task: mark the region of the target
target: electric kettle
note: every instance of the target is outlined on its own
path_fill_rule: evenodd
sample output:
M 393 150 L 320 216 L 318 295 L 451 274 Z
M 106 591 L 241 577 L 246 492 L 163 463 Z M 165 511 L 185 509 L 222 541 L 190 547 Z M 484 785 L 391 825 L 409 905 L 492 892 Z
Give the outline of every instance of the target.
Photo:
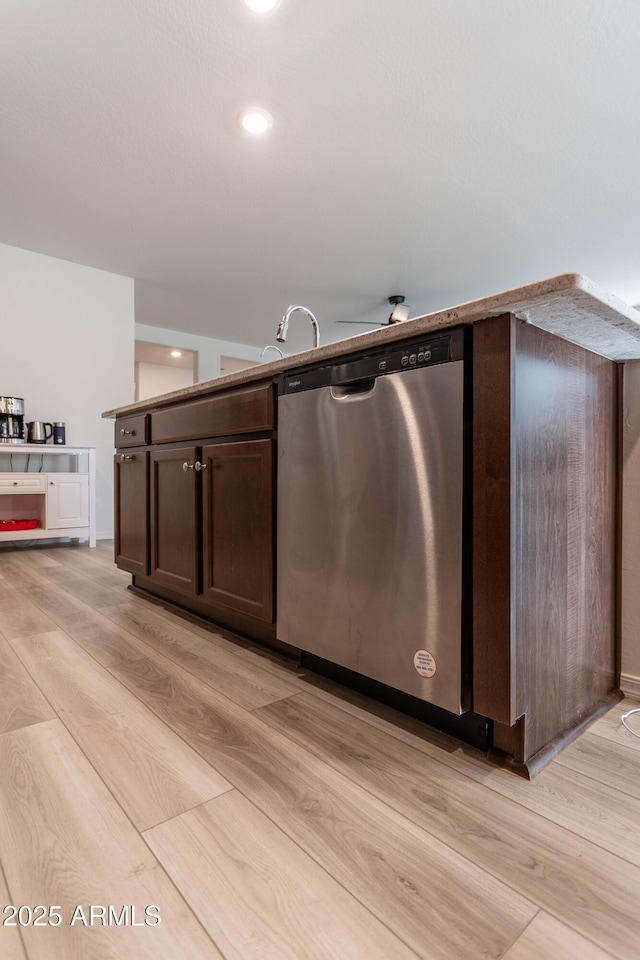
M 27 443 L 44 444 L 52 437 L 53 431 L 53 427 L 51 423 L 39 421 L 27 422 Z M 47 427 L 49 432 L 47 434 Z

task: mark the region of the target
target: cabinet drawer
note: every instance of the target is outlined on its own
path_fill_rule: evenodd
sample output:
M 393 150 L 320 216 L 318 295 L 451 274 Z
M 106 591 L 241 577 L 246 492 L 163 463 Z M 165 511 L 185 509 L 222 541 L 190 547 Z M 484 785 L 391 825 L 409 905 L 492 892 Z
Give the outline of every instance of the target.
M 138 446 L 144 445 L 148 443 L 148 434 L 149 414 L 140 414 L 134 416 L 118 419 L 115 428 L 115 448 Z
M 261 386 L 219 395 L 165 409 L 151 414 L 151 434 L 153 444 L 157 443 L 231 435 L 272 429 L 274 425 L 274 407 L 272 385 Z
M 40 473 L 7 473 L 5 474 L 0 474 L 0 494 L 33 493 L 42 493 L 46 492 L 46 483 L 47 475 Z

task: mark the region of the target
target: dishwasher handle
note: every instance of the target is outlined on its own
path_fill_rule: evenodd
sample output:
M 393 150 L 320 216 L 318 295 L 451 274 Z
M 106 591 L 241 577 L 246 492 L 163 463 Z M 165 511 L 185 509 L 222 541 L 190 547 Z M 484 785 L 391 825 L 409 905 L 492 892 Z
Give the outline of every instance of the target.
M 377 380 L 373 377 L 354 384 L 340 385 L 332 385 L 330 388 L 331 397 L 335 400 L 342 401 L 353 401 L 365 399 L 372 395 L 375 390 Z

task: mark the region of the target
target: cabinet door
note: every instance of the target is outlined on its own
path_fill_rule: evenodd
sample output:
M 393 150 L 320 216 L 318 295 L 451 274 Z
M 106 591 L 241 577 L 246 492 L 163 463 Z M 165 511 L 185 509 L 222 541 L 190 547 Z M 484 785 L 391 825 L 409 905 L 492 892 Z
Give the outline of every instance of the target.
M 48 475 L 47 492 L 47 529 L 67 529 L 89 526 L 89 478 L 87 474 L 56 474 L 52 473 Z
M 149 553 L 148 544 L 149 522 L 149 454 L 144 451 L 119 454 L 115 456 L 114 479 L 115 503 L 115 562 L 122 569 L 134 574 L 145 575 L 149 574 Z
M 268 622 L 273 621 L 273 440 L 252 440 L 244 442 L 211 445 L 203 447 L 203 592 L 205 599 L 218 606 L 223 606 Z
M 197 450 L 194 446 L 153 452 L 150 456 L 151 496 L 151 567 L 150 576 L 156 583 L 185 594 L 194 595 L 198 593 L 199 516 L 196 493 L 197 489 L 197 475 L 195 468 Z

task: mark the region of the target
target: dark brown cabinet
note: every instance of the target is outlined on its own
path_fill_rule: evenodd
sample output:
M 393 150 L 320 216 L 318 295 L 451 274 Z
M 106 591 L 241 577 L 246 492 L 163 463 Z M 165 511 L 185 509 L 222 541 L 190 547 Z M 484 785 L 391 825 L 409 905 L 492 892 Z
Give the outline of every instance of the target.
M 188 595 L 196 595 L 199 591 L 198 572 L 199 521 L 196 471 L 197 447 L 183 447 L 151 452 L 150 459 L 151 535 L 151 579 L 157 584 Z
M 202 449 L 203 559 L 203 596 L 208 601 L 269 622 L 273 620 L 273 440 L 266 439 L 208 445 Z
M 182 594 L 198 596 L 213 607 L 224 607 L 271 623 L 273 618 L 273 440 L 250 440 L 241 442 L 217 443 L 201 447 L 185 447 L 153 451 L 150 456 L 151 550 L 150 579 L 155 583 Z
M 116 564 L 135 575 L 133 586 L 233 630 L 267 641 L 275 637 L 274 532 L 274 435 L 275 417 L 273 384 L 264 383 L 117 419 L 115 434 L 118 451 L 115 462 Z M 136 445 L 147 443 L 145 451 Z
M 146 575 L 149 571 L 149 454 L 145 451 L 131 451 L 115 455 L 115 561 L 120 568 L 139 575 Z

